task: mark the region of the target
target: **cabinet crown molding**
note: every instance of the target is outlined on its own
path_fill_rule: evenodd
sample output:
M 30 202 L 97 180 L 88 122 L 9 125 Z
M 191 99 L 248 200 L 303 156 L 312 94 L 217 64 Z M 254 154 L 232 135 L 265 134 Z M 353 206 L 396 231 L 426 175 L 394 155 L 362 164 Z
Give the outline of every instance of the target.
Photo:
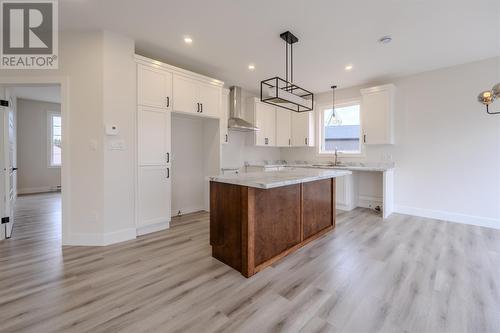
M 164 70 L 183 76 L 198 80 L 216 86 L 221 87 L 225 86 L 223 81 L 206 76 L 174 66 L 165 63 L 149 58 L 136 54 L 134 56 L 136 63 L 142 64 Z
M 392 84 L 388 84 L 371 87 L 363 89 L 360 89 L 361 94 L 367 94 L 379 92 L 384 91 L 390 91 L 390 90 L 394 91 L 396 88 L 396 86 L 395 85 L 391 83 Z

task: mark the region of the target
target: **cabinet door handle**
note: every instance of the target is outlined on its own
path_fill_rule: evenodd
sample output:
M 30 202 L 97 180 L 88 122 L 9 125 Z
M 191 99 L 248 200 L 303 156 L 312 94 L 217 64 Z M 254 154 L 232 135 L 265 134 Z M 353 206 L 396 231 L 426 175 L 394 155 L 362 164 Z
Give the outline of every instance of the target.
M 166 170 L 167 172 L 167 178 L 166 176 L 167 179 L 170 178 L 170 172 L 168 166 Z
M 268 138 L 265 138 L 265 145 L 268 145 Z
M 197 103 L 197 111 L 199 114 L 200 110 L 200 103 Z
M 366 134 L 364 134 L 363 137 L 363 142 L 366 143 Z
M 225 141 L 227 144 L 228 140 L 228 134 L 225 134 Z
M 308 138 L 305 138 L 305 145 L 308 145 Z
M 170 156 L 168 151 L 166 154 L 166 162 L 169 163 L 170 161 Z
M 289 146 L 291 146 L 291 139 L 289 139 Z
M 166 107 L 169 107 L 170 105 L 169 98 L 167 95 L 166 100 Z
M 201 107 L 201 109 L 200 113 L 204 112 L 203 111 L 203 105 L 204 104 L 200 103 Z

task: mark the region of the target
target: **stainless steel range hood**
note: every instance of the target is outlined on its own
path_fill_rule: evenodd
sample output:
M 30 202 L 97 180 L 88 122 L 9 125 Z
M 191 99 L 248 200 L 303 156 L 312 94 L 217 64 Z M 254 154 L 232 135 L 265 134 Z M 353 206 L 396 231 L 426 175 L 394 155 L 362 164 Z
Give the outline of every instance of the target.
M 228 122 L 228 127 L 230 130 L 247 132 L 260 130 L 260 129 L 249 122 L 243 119 L 242 100 L 242 96 L 241 87 L 234 86 L 230 88 L 230 114 Z

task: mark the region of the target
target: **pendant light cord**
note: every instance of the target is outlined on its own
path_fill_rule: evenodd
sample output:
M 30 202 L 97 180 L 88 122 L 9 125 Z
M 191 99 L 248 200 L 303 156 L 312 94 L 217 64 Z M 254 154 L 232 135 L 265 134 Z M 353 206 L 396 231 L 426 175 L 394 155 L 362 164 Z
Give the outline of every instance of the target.
M 327 123 L 329 125 L 333 118 L 334 119 L 336 120 L 335 111 L 335 90 L 337 87 L 338 86 L 335 85 L 331 86 L 332 90 L 332 113 Z

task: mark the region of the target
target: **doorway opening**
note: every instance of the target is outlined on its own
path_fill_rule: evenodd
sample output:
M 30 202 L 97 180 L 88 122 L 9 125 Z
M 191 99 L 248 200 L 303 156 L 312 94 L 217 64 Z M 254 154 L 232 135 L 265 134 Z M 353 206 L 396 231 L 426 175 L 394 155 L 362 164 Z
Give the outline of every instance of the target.
M 52 240 L 62 243 L 62 206 L 61 201 L 62 181 L 61 177 L 63 149 L 63 123 L 61 105 L 61 84 L 6 84 L 0 86 L 0 98 L 3 102 L 0 125 L 3 133 L 1 140 L 2 166 L 1 186 L 0 193 L 4 195 L 0 207 L 0 213 L 4 222 L 0 232 L 0 239 L 13 239 Z

